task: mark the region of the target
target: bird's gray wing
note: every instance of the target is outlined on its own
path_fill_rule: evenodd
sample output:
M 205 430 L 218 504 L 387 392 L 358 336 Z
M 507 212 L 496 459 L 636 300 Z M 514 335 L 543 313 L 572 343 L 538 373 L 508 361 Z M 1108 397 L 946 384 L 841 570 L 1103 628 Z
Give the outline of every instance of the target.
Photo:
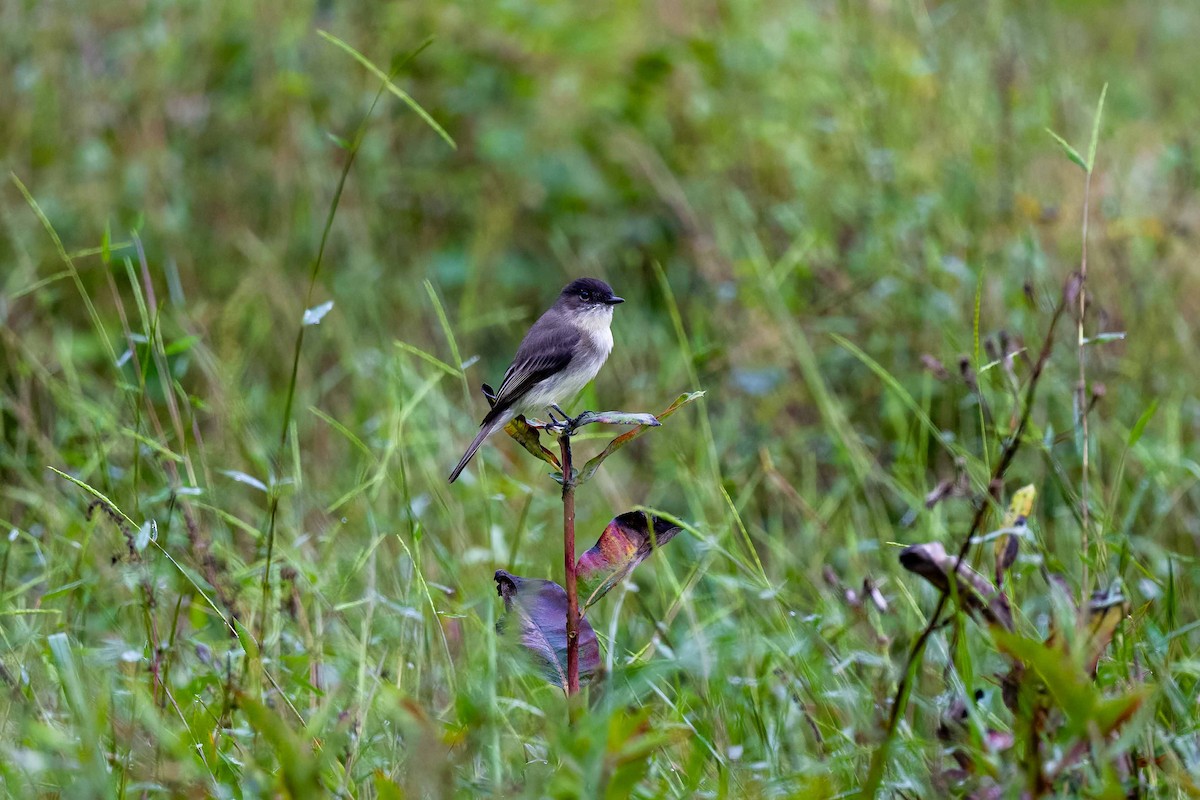
M 496 393 L 496 402 L 488 416 L 493 417 L 512 407 L 532 386 L 566 368 L 572 360 L 580 337 L 579 331 L 575 326 L 548 319 L 544 316 L 528 332 Z

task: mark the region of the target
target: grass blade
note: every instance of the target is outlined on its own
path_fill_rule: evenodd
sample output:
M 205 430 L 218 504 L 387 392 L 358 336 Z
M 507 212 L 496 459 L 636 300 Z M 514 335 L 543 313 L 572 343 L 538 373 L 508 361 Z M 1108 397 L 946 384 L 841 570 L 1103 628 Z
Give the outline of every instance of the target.
M 392 79 L 394 75 L 387 75 L 362 54 L 347 43 L 333 35 L 323 30 L 317 30 L 320 36 L 350 55 L 373 74 L 381 80 L 386 88 L 405 103 L 423 120 L 452 148 L 457 150 L 456 143 L 439 123 L 407 93 L 394 84 Z

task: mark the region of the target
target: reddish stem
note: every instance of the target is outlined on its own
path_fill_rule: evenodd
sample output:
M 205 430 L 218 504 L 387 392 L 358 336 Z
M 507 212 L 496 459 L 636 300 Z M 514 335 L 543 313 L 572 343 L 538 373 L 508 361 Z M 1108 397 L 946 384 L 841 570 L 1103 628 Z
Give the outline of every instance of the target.
M 578 631 L 580 618 L 578 605 L 575 551 L 575 510 L 574 495 L 575 489 L 569 433 L 564 433 L 559 439 L 563 480 L 563 490 L 562 494 L 564 518 L 564 551 L 565 585 L 568 601 L 566 624 L 567 636 L 567 695 L 572 696 L 579 692 L 579 670 Z

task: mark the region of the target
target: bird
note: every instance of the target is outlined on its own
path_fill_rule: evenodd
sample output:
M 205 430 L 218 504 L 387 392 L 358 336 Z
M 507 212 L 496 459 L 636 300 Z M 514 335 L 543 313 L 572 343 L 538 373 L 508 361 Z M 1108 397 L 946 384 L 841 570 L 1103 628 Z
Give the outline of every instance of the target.
M 450 475 L 449 482 L 455 481 L 486 439 L 518 415 L 551 408 L 572 398 L 594 379 L 610 354 L 613 344 L 611 325 L 615 306 L 624 302 L 624 298 L 615 295 L 610 285 L 597 278 L 585 277 L 574 280 L 563 289 L 555 302 L 531 327 L 523 338 L 495 396 L 495 403 L 482 420 L 479 431 Z

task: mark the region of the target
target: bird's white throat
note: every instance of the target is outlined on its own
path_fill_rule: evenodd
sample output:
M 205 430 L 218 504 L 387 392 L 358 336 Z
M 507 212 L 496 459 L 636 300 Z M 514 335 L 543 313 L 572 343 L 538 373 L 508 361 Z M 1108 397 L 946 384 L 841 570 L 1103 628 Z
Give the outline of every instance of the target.
M 601 365 L 612 350 L 613 344 L 611 325 L 614 310 L 612 306 L 603 306 L 583 311 L 576 316 L 575 324 L 583 335 L 590 338 L 593 345 L 598 351 Z

